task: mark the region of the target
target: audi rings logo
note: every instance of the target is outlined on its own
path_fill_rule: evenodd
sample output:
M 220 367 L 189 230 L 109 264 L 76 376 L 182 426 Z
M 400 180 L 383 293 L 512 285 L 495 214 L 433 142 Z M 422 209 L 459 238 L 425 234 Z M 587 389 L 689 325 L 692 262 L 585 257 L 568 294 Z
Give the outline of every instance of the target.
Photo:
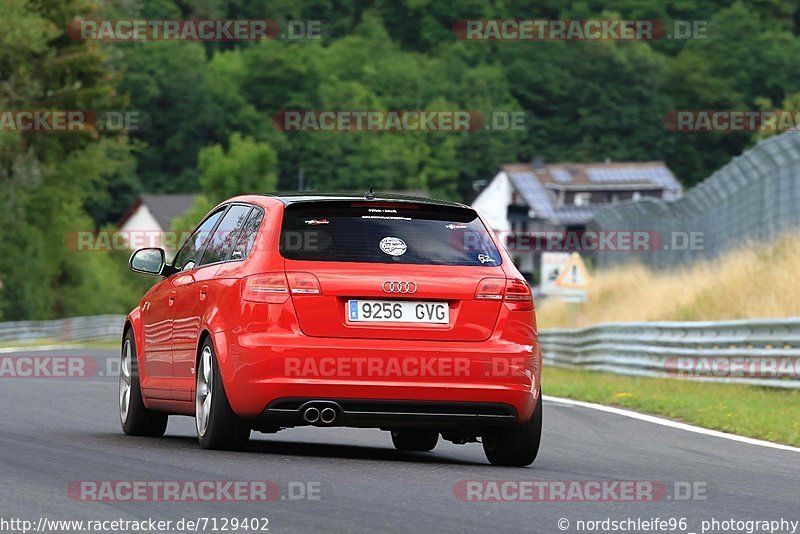
M 385 281 L 382 285 L 383 290 L 387 293 L 391 293 L 412 294 L 416 292 L 417 288 L 417 284 L 413 282 L 397 281 Z

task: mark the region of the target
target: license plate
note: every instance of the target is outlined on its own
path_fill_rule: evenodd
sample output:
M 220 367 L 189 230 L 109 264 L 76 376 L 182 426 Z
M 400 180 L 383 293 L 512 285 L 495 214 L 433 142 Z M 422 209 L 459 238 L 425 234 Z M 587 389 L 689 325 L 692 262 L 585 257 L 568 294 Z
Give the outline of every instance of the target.
M 449 324 L 449 305 L 445 302 L 401 301 L 359 300 L 348 300 L 347 317 L 350 322 L 382 322 L 415 323 Z

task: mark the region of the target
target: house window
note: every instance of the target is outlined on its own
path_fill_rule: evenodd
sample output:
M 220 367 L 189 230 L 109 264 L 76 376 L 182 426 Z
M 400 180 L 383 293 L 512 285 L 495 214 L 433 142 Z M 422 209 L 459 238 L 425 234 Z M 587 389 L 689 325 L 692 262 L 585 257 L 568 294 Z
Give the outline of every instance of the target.
M 590 205 L 591 201 L 591 193 L 585 192 L 576 193 L 574 199 L 574 206 L 586 206 Z

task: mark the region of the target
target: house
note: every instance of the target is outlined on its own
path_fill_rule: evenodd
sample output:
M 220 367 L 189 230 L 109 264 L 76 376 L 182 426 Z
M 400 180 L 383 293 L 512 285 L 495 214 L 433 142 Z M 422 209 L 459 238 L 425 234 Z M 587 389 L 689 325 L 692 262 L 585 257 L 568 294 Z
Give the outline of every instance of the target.
M 682 196 L 682 187 L 663 161 L 584 163 L 558 163 L 546 164 L 537 157 L 532 163 L 503 165 L 497 174 L 478 195 L 472 205 L 504 239 L 515 262 L 522 273 L 533 278 L 539 268 L 541 249 L 535 246 L 517 247 L 519 235 L 533 235 L 540 232 L 560 232 L 565 236 L 570 232 L 581 232 L 599 210 L 619 202 L 635 200 L 647 197 L 670 200 Z
M 124 215 L 118 224 L 119 233 L 131 249 L 136 249 L 146 247 L 160 247 L 170 250 L 174 250 L 179 246 L 183 236 L 171 232 L 173 219 L 186 213 L 193 206 L 198 194 L 155 194 L 140 196 Z

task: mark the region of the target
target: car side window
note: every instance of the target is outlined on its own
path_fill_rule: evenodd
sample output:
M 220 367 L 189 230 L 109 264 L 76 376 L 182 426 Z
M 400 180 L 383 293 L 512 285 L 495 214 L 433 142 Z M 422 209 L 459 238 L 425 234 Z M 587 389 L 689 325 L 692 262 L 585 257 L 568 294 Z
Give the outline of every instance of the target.
M 230 258 L 233 261 L 246 259 L 254 245 L 257 234 L 264 216 L 264 212 L 258 208 L 254 208 L 240 232 L 236 244 L 233 248 Z
M 234 246 L 252 208 L 252 206 L 246 205 L 233 205 L 227 212 L 209 239 L 201 260 L 199 261 L 198 265 L 205 265 L 226 260 Z
M 208 240 L 213 229 L 225 211 L 224 207 L 207 218 L 189 238 L 177 254 L 173 263 L 173 267 L 180 271 L 190 269 L 196 266 L 199 254 Z

